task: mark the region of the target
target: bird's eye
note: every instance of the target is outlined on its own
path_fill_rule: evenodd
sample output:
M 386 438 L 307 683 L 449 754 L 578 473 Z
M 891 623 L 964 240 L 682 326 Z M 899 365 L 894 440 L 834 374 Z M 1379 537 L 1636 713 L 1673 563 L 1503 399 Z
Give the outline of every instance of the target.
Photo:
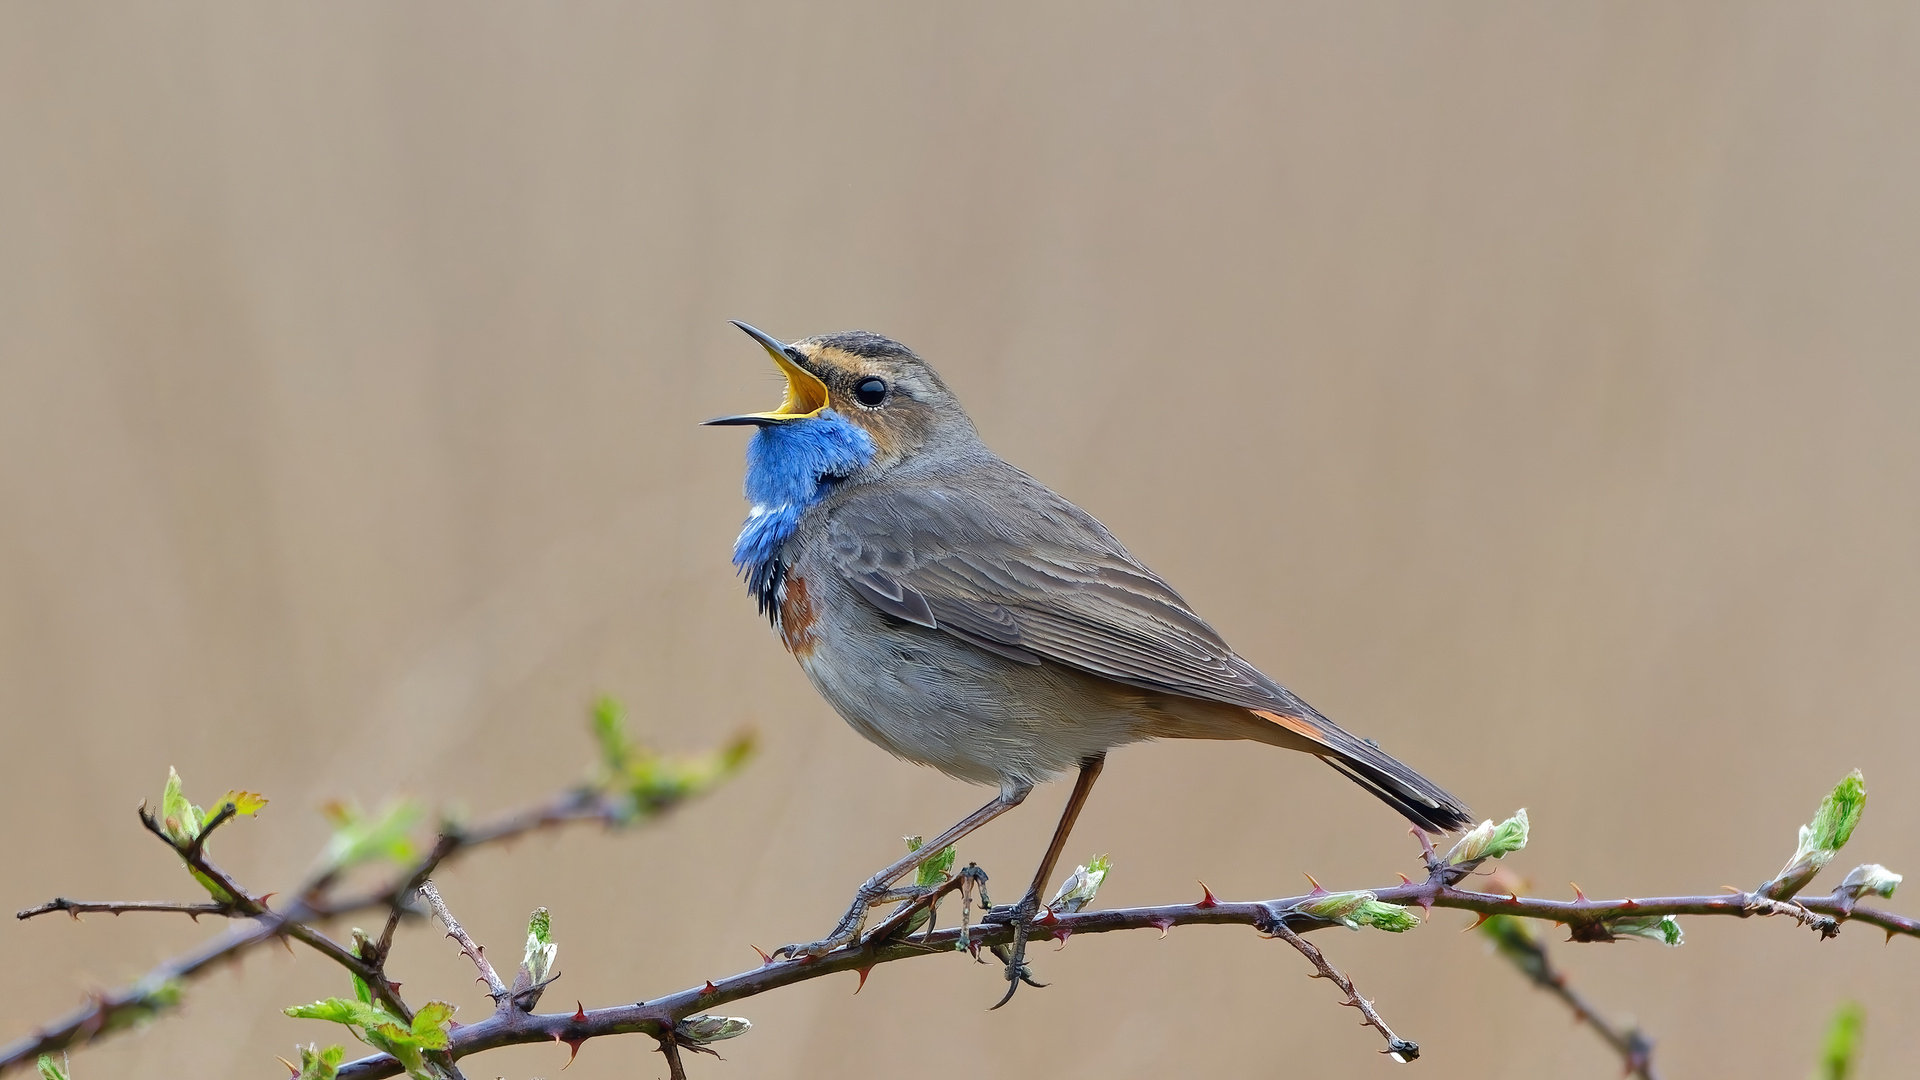
M 882 378 L 870 377 L 859 382 L 854 389 L 854 395 L 860 404 L 867 407 L 877 407 L 883 403 L 887 395 L 888 385 Z

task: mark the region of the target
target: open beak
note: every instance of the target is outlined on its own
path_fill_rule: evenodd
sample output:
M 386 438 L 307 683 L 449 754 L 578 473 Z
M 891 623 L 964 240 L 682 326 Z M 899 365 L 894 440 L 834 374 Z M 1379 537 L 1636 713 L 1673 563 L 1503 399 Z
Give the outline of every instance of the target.
M 828 389 L 825 382 L 799 364 L 805 358 L 803 354 L 749 324 L 735 320 L 733 324 L 759 342 L 786 376 L 787 382 L 783 403 L 774 411 L 727 416 L 705 421 L 703 426 L 771 426 L 816 416 L 826 409 L 829 400 Z

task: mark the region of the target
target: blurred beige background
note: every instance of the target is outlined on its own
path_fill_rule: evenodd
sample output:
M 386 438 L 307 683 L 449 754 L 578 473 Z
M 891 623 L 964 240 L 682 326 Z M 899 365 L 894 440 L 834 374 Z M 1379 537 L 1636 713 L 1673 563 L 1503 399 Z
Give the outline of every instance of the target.
M 765 749 L 744 779 L 657 828 L 613 837 L 589 829 L 474 857 L 442 880 L 467 925 L 505 954 L 532 905 L 554 909 L 565 1003 L 617 1004 L 744 968 L 759 946 L 815 937 L 904 832 L 937 831 L 985 794 L 883 756 L 829 713 L 753 612 L 726 560 L 740 518 L 741 435 L 695 422 L 776 401 L 780 381 L 729 316 L 790 336 L 864 326 L 913 344 L 956 386 L 992 445 L 1101 517 L 1258 664 L 1494 816 L 1530 807 L 1536 844 L 1514 863 L 1548 894 L 1710 890 L 1770 876 L 1824 789 L 1861 765 L 1873 802 L 1847 857 L 1920 872 L 1920 426 L 1920 18 L 1910 4 L 1321 5 L 460 4 L 16 4 L 0 9 L 0 733 L 0 908 L 64 896 L 185 896 L 188 885 L 131 815 L 177 764 L 194 792 L 256 787 L 273 806 L 221 838 L 222 859 L 258 889 L 293 883 L 325 835 L 320 802 L 400 791 L 491 812 L 560 788 L 588 761 L 584 703 L 616 693 L 656 746 L 693 750 L 754 724 Z M 736 1006 L 757 1026 L 698 1078 L 1377 1075 L 1395 1069 L 1295 954 L 1236 928 L 1085 939 L 1038 962 L 1052 986 L 989 1016 L 999 975 L 949 957 L 816 982 Z M 1332 885 L 1380 884 L 1415 862 L 1399 819 L 1330 771 L 1276 751 L 1168 744 L 1118 752 L 1069 850 L 1115 856 L 1104 905 L 1292 892 L 1306 870 Z M 1666 1076 L 1805 1076 L 1833 1004 L 1854 995 L 1868 1007 L 1867 1076 L 1902 1076 L 1920 1011 L 1914 946 L 1857 927 L 1825 945 L 1786 924 L 1692 921 L 1686 946 L 1562 946 L 1558 957 L 1605 1008 L 1646 1021 Z M 1606 1051 L 1442 914 L 1412 936 L 1334 935 L 1323 942 L 1443 1077 L 1616 1077 Z M 75 1077 L 274 1077 L 293 1043 L 338 1034 L 276 1011 L 344 988 L 324 961 L 274 950 L 194 985 L 185 1014 L 77 1057 Z M 182 922 L 95 917 L 0 926 L 2 1039 L 214 932 Z M 1006 882 L 1028 873 L 1065 792 L 1056 785 L 962 850 Z M 409 993 L 484 1002 L 451 945 L 415 927 L 395 963 Z M 569 1077 L 663 1076 L 645 1039 L 589 1044 Z M 555 1076 L 565 1050 L 534 1046 L 477 1058 L 472 1076 Z

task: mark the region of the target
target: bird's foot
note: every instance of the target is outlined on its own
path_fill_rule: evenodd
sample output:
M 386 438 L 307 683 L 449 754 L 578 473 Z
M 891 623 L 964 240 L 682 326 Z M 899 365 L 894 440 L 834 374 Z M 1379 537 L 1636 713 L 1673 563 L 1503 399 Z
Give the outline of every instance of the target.
M 1011 945 L 993 946 L 992 951 L 1005 965 L 1005 977 L 1009 985 L 1004 995 L 989 1011 L 996 1010 L 1009 1002 L 1022 983 L 1038 988 L 1048 985 L 1037 982 L 1025 962 L 1026 947 L 1033 925 L 1042 909 L 1037 894 L 1030 892 L 1011 910 L 1009 920 L 1014 930 L 1014 939 Z
M 828 937 L 811 943 L 784 945 L 769 955 L 780 958 L 807 960 L 817 959 L 843 946 L 860 942 L 870 910 L 876 905 L 897 902 L 910 905 L 941 889 L 941 885 L 888 888 L 869 882 L 856 892 L 853 905 Z
M 884 899 L 888 891 L 886 883 L 870 880 L 857 890 L 851 906 L 828 937 L 810 943 L 785 945 L 770 954 L 777 958 L 801 960 L 815 960 L 858 939 L 864 927 L 871 906 Z

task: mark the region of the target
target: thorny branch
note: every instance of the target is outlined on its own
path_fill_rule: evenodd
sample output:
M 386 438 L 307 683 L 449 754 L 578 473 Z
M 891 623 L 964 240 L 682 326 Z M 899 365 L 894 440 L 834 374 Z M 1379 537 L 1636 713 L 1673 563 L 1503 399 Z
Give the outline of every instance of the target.
M 326 887 L 310 889 L 286 912 L 273 912 L 205 857 L 206 836 L 234 814 L 227 804 L 196 835 L 172 837 L 143 808 L 141 821 L 170 845 L 209 890 L 221 914 L 254 919 L 254 927 L 162 969 L 182 977 L 260 941 L 292 936 L 335 960 L 365 983 L 360 993 L 398 1017 L 414 1017 L 384 977 L 384 963 L 397 922 L 416 888 L 422 892 L 483 976 L 496 1003 L 492 1015 L 473 1024 L 444 1028 L 451 1006 L 435 1001 L 418 1012 L 407 1066 L 372 1030 L 378 1023 L 322 1015 L 337 999 L 288 1012 L 364 1026 L 370 1040 L 391 1050 L 339 1066 L 338 1080 L 368 1080 L 431 1067 L 432 1074 L 458 1078 L 457 1058 L 502 1046 L 552 1040 L 578 1046 L 607 1034 L 640 1033 L 656 1039 L 674 1077 L 685 1077 L 681 1048 L 711 1053 L 706 1043 L 745 1031 L 746 1022 L 706 1013 L 717 1006 L 843 971 L 858 971 L 862 984 L 875 966 L 919 956 L 1000 948 L 1015 938 L 1015 908 L 993 907 L 977 925 L 935 930 L 933 905 L 956 889 L 966 900 L 976 870 L 898 893 L 902 905 L 867 936 L 816 958 L 776 960 L 763 953 L 760 967 L 657 999 L 570 1014 L 532 1012 L 553 955 L 544 908 L 529 926 L 528 956 L 510 992 L 425 879 L 445 859 L 476 842 L 474 833 L 447 835 L 399 881 L 374 894 L 365 907 L 386 906 L 388 919 L 377 942 L 357 932 L 352 952 L 304 923 L 327 904 Z M 1221 902 L 1207 889 L 1196 903 L 1084 912 L 1105 872 L 1063 890 L 1026 931 L 1036 941 L 1127 930 L 1208 924 L 1244 925 L 1289 942 L 1338 987 L 1400 1061 L 1418 1057 L 1419 1046 L 1396 1035 L 1352 982 L 1300 935 L 1320 929 L 1365 924 L 1399 932 L 1418 924 L 1409 909 L 1453 908 L 1503 920 L 1532 919 L 1562 924 L 1574 942 L 1605 942 L 1625 936 L 1655 936 L 1678 943 L 1673 917 L 1785 915 L 1825 940 L 1851 921 L 1876 926 L 1889 936 L 1920 937 L 1920 920 L 1858 904 L 1861 897 L 1890 896 L 1901 878 L 1877 864 L 1862 864 L 1826 896 L 1795 895 L 1839 852 L 1857 822 L 1866 796 L 1857 771 L 1835 789 L 1800 836 L 1800 847 L 1778 875 L 1750 891 L 1727 889 L 1726 894 L 1593 900 L 1576 889 L 1571 901 L 1462 887 L 1476 868 L 1526 845 L 1526 814 L 1470 831 L 1443 857 L 1422 837 L 1427 880 L 1371 890 L 1331 893 L 1318 886 L 1305 895 L 1253 902 Z M 1539 984 L 1557 994 L 1606 1037 L 1632 1072 L 1651 1080 L 1650 1043 L 1636 1031 L 1614 1030 L 1547 964 L 1544 947 L 1533 944 L 1505 950 Z M 111 1027 L 117 1008 L 134 1010 L 122 1023 L 157 1010 L 155 983 L 129 990 L 133 1005 L 97 1001 L 58 1033 L 45 1033 L 0 1052 L 0 1071 L 23 1064 L 37 1053 L 91 1039 Z M 589 815 L 578 800 L 558 814 L 545 807 L 495 826 L 490 840 Z M 20 916 L 70 909 L 69 902 L 43 905 Z M 1086 878 L 1084 866 L 1068 882 Z
M 1269 928 L 1274 936 L 1284 940 L 1302 953 L 1317 970 L 1315 977 L 1332 981 L 1346 994 L 1347 1000 L 1341 1004 L 1358 1009 L 1363 1017 L 1363 1025 L 1372 1027 L 1379 1031 L 1388 1044 L 1383 1052 L 1392 1056 L 1398 1062 L 1405 1063 L 1416 1059 L 1420 1052 L 1418 1044 L 1398 1037 L 1374 1009 L 1372 1002 L 1359 994 L 1350 979 L 1329 963 L 1319 949 L 1291 930 L 1281 920 L 1273 923 Z
M 812 961 L 777 961 L 656 999 L 572 1013 L 532 1013 L 506 1010 L 452 1032 L 452 1054 L 455 1058 L 507 1045 L 560 1041 L 576 1044 L 605 1035 L 639 1033 L 659 1038 L 679 1020 L 790 985 L 835 974 L 964 949 L 975 950 L 1012 942 L 1011 909 L 1000 907 L 966 931 L 950 928 L 883 941 L 871 940 L 843 947 Z M 1752 903 L 1755 893 L 1609 900 L 1555 900 L 1478 892 L 1447 883 L 1450 872 L 1425 881 L 1372 890 L 1381 902 L 1407 906 L 1451 908 L 1491 915 L 1504 914 L 1564 923 L 1574 930 L 1576 940 L 1609 940 L 1587 929 L 1610 920 L 1670 915 L 1749 917 L 1773 913 Z M 1282 924 L 1297 935 L 1341 924 L 1300 914 L 1299 908 L 1327 894 L 1313 893 L 1274 900 L 1233 902 L 1206 897 L 1196 903 L 1043 915 L 1031 933 L 1038 940 L 1131 930 L 1160 930 L 1189 925 L 1244 925 L 1267 932 Z M 1813 914 L 1873 925 L 1889 934 L 1920 937 L 1920 920 L 1857 905 L 1838 891 L 1830 896 L 1798 899 Z M 376 1055 L 344 1064 L 338 1080 L 362 1080 L 399 1075 L 399 1066 L 391 1057 Z
M 380 991 L 389 987 L 382 970 L 400 919 L 421 914 L 413 905 L 418 888 L 438 867 L 476 850 L 573 823 L 595 822 L 612 829 L 665 813 L 739 767 L 752 750 L 752 736 L 742 735 L 712 756 L 719 764 L 706 782 L 656 776 L 661 771 L 626 741 L 618 705 L 604 700 L 596 705 L 593 724 L 602 747 L 601 777 L 546 800 L 471 826 L 445 821 L 432 848 L 378 886 L 354 893 L 338 890 L 342 867 L 325 866 L 299 887 L 288 906 L 276 912 L 232 885 L 226 901 L 179 903 L 144 901 L 76 901 L 62 897 L 15 914 L 21 921 L 61 910 L 76 919 L 84 913 L 161 912 L 221 916 L 244 921 L 188 952 L 160 964 L 131 985 L 91 994 L 83 1006 L 0 1048 L 0 1073 L 32 1065 L 39 1056 L 73 1049 L 155 1017 L 179 1004 L 184 984 L 269 943 L 293 936 L 321 949 Z M 312 925 L 386 908 L 386 923 L 380 938 L 351 953 L 312 929 Z M 190 845 L 175 844 L 142 806 L 141 822 L 188 861 L 203 860 L 206 836 L 233 816 L 230 806 L 216 811 Z M 227 889 L 231 880 L 217 870 L 207 875 Z
M 484 948 L 476 943 L 451 913 L 438 890 L 430 880 L 422 883 L 419 890 L 426 898 L 434 914 L 446 928 L 448 937 L 454 939 L 463 952 L 476 967 L 482 980 L 487 984 L 490 997 L 498 1004 L 508 997 L 509 991 L 486 956 Z

